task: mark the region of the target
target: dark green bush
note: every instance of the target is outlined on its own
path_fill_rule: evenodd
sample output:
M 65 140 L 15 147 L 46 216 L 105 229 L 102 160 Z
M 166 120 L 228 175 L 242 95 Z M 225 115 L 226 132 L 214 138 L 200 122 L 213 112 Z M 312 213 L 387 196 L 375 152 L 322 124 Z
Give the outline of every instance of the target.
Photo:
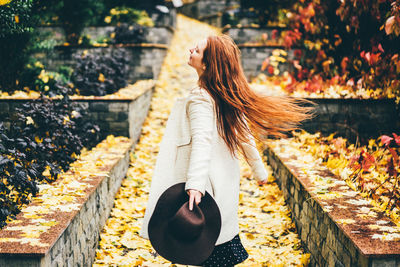
M 49 72 L 45 70 L 44 66 L 39 61 L 33 60 L 28 64 L 26 65 L 24 70 L 21 75 L 19 83 L 20 87 L 27 91 L 30 90 L 41 92 L 51 97 L 62 94 L 67 93 L 70 95 L 74 94 L 73 85 L 70 81 L 73 69 L 65 66 L 60 68 L 59 72 Z
M 29 45 L 32 34 L 33 19 L 31 16 L 31 1 L 27 0 L 14 0 L 8 4 L 0 6 L 0 86 L 0 91 L 14 91 L 18 84 L 18 78 L 29 58 Z
M 254 23 L 264 26 L 272 22 L 276 22 L 280 13 L 280 10 L 290 7 L 294 2 L 291 0 L 240 0 L 240 11 L 236 16 L 242 17 L 253 18 Z
M 33 13 L 38 24 L 41 25 L 54 24 L 58 24 L 59 22 L 59 15 L 60 11 L 63 7 L 64 3 L 64 1 L 56 0 L 35 0 L 32 7 Z
M 58 24 L 62 26 L 66 34 L 67 41 L 72 44 L 76 44 L 84 27 L 90 25 L 96 25 L 103 19 L 104 9 L 104 5 L 103 1 L 89 0 L 63 0 L 59 1 L 53 0 L 36 0 L 34 7 L 35 14 L 41 14 L 37 16 L 37 18 L 41 24 Z
M 32 31 L 32 16 L 31 12 L 32 2 L 31 0 L 15 0 L 5 5 L 0 5 L 0 38 L 14 34 L 20 34 Z
M 143 26 L 137 24 L 131 25 L 124 23 L 116 27 L 114 31 L 115 35 L 114 39 L 115 43 L 143 43 L 146 41 L 145 36 L 145 30 Z
M 146 11 L 122 6 L 123 7 L 118 7 L 112 8 L 109 12 L 109 14 L 105 17 L 104 21 L 109 24 L 116 25 L 120 24 L 121 23 L 128 23 L 132 24 L 135 23 L 147 26 L 154 26 L 153 22 Z
M 144 1 L 140 0 L 104 0 L 104 3 L 106 7 L 106 10 L 110 10 L 112 8 L 119 6 L 124 6 L 133 8 L 138 9 L 150 11 L 153 10 L 156 5 L 165 5 L 166 1 L 162 0 L 148 0 Z
M 69 42 L 75 44 L 78 42 L 81 33 L 84 27 L 90 25 L 94 25 L 98 22 L 100 17 L 104 10 L 104 6 L 102 1 L 92 0 L 64 0 L 62 8 L 58 12 L 59 21 L 64 29 L 66 34 L 67 40 Z
M 66 93 L 61 100 L 52 100 L 41 94 L 40 98 L 28 102 L 18 109 L 10 129 L 6 130 L 0 122 L 0 197 L 0 227 L 4 226 L 7 217 L 14 218 L 23 204 L 27 204 L 38 191 L 37 184 L 41 182 L 51 182 L 57 179 L 62 171 L 66 171 L 84 146 L 89 149 L 99 141 L 99 127 L 84 119 L 86 111 L 82 107 L 72 103 Z M 47 168 L 49 176 L 42 174 Z
M 19 211 L 22 205 L 29 202 L 30 196 L 36 195 L 38 191 L 37 185 L 33 179 L 39 175 L 38 169 L 38 164 L 34 162 L 27 168 L 27 160 L 25 160 L 26 155 L 18 151 L 17 147 L 23 146 L 27 146 L 29 141 L 25 137 L 15 138 L 10 138 L 2 122 L 0 122 L 0 203 L 0 228 L 6 225 L 5 221 L 9 217 L 13 218 Z M 35 144 L 35 142 L 31 140 L 31 146 Z
M 127 84 L 128 66 L 128 62 L 126 55 L 123 51 L 113 50 L 111 54 L 109 55 L 88 54 L 84 56 L 79 56 L 76 58 L 77 62 L 72 78 L 74 84 L 79 91 L 81 95 L 91 95 L 102 96 L 107 94 L 111 94 L 126 86 Z

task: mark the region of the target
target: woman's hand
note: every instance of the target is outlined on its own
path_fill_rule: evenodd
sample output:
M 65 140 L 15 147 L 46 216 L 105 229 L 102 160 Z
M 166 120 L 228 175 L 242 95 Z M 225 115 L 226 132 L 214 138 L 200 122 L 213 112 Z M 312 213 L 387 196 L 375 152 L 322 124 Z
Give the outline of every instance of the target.
M 202 193 L 200 191 L 192 189 L 187 190 L 187 192 L 189 195 L 189 210 L 192 210 L 193 208 L 193 201 L 195 201 L 197 205 L 198 204 L 201 202 Z

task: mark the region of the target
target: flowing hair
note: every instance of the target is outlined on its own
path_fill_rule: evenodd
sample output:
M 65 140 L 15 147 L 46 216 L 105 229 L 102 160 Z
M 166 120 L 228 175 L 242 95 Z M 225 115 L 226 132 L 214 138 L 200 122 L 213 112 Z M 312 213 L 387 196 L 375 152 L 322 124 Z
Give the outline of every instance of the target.
M 231 38 L 225 34 L 220 36 L 209 36 L 207 39 L 207 44 L 203 52 L 203 62 L 205 66 L 205 71 L 199 76 L 199 86 L 207 90 L 213 99 L 216 105 L 217 128 L 220 135 L 223 139 L 228 147 L 232 155 L 236 155 L 235 151 L 238 147 L 242 154 L 247 158 L 242 146 L 240 142 L 248 142 L 248 136 L 255 132 L 254 138 L 261 141 L 260 136 L 264 136 L 281 137 L 286 136 L 285 132 L 298 129 L 299 123 L 312 117 L 313 107 L 301 105 L 307 103 L 312 104 L 312 102 L 304 99 L 287 96 L 268 96 L 257 93 L 250 88 L 242 68 L 240 61 L 240 50 Z

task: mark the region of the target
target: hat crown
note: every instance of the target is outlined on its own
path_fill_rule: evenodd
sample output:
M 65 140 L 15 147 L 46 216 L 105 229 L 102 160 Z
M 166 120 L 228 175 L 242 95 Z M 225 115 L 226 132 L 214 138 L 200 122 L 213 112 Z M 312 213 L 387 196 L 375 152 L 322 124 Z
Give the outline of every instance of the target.
M 196 203 L 194 203 L 192 212 L 189 209 L 189 203 L 187 200 L 169 220 L 168 227 L 172 234 L 178 239 L 184 241 L 190 241 L 194 239 L 199 236 L 202 231 L 205 224 L 205 218 L 203 213 Z

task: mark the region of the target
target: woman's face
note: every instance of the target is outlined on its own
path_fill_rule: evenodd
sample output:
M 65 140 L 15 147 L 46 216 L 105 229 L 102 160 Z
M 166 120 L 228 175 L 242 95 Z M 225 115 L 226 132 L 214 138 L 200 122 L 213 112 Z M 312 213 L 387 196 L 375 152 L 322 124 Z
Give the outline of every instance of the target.
M 196 69 L 197 72 L 200 73 L 204 71 L 205 67 L 203 63 L 202 62 L 203 56 L 203 52 L 207 44 L 207 39 L 203 39 L 194 47 L 190 49 L 189 48 L 190 54 L 190 55 L 188 63 L 191 66 Z

